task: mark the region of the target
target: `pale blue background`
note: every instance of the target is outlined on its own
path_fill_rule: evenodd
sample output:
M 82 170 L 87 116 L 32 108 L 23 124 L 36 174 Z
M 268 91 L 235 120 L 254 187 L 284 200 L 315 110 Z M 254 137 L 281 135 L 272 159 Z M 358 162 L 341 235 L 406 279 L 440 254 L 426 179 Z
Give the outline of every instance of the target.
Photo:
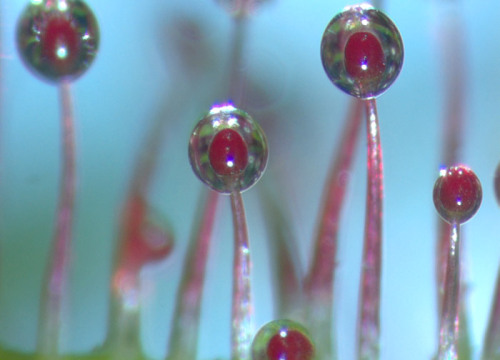
M 74 86 L 77 126 L 79 186 L 68 319 L 64 349 L 87 352 L 105 337 L 110 262 L 121 209 L 144 131 L 153 118 L 163 117 L 171 121 L 150 200 L 159 215 L 172 224 L 178 246 L 170 259 L 144 271 L 143 339 L 147 353 L 158 359 L 166 352 L 169 325 L 183 257 L 201 185 L 190 169 L 187 157 L 187 139 L 196 120 L 221 93 L 230 40 L 231 22 L 226 13 L 210 0 L 150 0 L 146 1 L 88 0 L 100 23 L 102 35 L 101 50 L 93 67 Z M 476 217 L 464 226 L 464 249 L 473 341 L 477 353 L 482 343 L 500 254 L 500 213 L 492 189 L 492 177 L 500 156 L 500 115 L 497 109 L 500 97 L 500 35 L 498 31 L 499 2 L 491 0 L 463 1 L 459 12 L 447 12 L 448 2 L 426 1 L 387 1 L 384 8 L 400 29 L 405 44 L 406 60 L 400 77 L 379 102 L 386 180 L 382 317 L 382 359 L 430 359 L 437 346 L 436 294 L 434 284 L 434 246 L 436 234 L 436 217 L 431 194 L 440 163 L 442 123 L 445 99 L 439 27 L 446 16 L 461 16 L 466 36 L 467 87 L 465 139 L 460 158 L 474 169 L 483 183 L 484 201 Z M 291 229 L 300 243 L 302 266 L 306 266 L 322 187 L 333 149 L 338 141 L 349 98 L 331 85 L 323 71 L 319 57 L 319 43 L 326 24 L 346 3 L 339 1 L 276 0 L 264 5 L 251 21 L 243 56 L 250 77 L 271 95 L 254 114 L 257 119 L 275 112 L 278 131 L 268 134 L 271 146 L 270 166 L 265 181 L 278 183 L 278 192 L 293 220 Z M 58 98 L 56 88 L 35 79 L 22 65 L 15 49 L 14 34 L 17 16 L 28 1 L 12 0 L 0 2 L 2 41 L 0 168 L 0 341 L 15 348 L 34 349 L 40 285 L 50 240 L 56 203 L 59 162 Z M 336 328 L 340 359 L 353 360 L 365 194 L 364 147 L 359 147 L 341 227 L 336 288 Z M 199 349 L 200 359 L 229 355 L 229 332 L 231 228 L 229 208 L 225 198 L 215 232 L 216 236 L 208 267 Z M 266 231 L 259 207 L 257 187 L 244 194 L 253 246 L 256 326 L 261 325 L 272 318 Z M 207 67 L 195 77 L 197 86 L 180 80 L 173 37 L 176 22 L 185 17 L 200 24 L 210 56 L 198 60 Z M 187 92 L 177 107 L 168 104 L 169 95 Z

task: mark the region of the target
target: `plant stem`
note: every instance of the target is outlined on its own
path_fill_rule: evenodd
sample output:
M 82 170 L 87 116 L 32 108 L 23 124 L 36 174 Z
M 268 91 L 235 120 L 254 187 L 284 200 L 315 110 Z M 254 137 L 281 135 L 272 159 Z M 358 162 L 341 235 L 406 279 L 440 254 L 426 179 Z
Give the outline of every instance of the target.
M 342 140 L 339 144 L 324 192 L 325 201 L 323 205 L 319 227 L 315 245 L 314 255 L 309 272 L 305 280 L 304 290 L 306 295 L 307 320 L 308 327 L 316 343 L 317 354 L 326 359 L 335 358 L 335 351 L 332 347 L 332 337 L 331 333 L 333 310 L 333 298 L 337 245 L 338 227 L 343 206 L 351 167 L 361 126 L 363 116 L 363 101 L 353 98 L 342 134 Z
M 57 215 L 55 234 L 49 267 L 47 280 L 44 285 L 39 323 L 38 348 L 39 353 L 55 356 L 58 352 L 61 323 L 62 301 L 66 290 L 72 232 L 73 216 L 76 181 L 75 148 L 73 108 L 70 86 L 69 82 L 63 82 L 60 86 L 62 138 L 62 155 L 63 159 L 59 205 Z
M 142 354 L 142 350 L 140 340 L 140 306 L 139 295 L 140 297 L 139 278 L 137 272 L 129 271 L 125 268 L 121 268 L 114 273 L 110 303 L 110 310 L 108 336 L 106 340 L 106 350 L 110 350 L 110 359 L 124 360 L 133 359 L 138 359 Z
M 440 44 L 443 49 L 443 61 L 446 78 L 446 99 L 445 116 L 442 133 L 443 135 L 443 162 L 442 166 L 447 167 L 452 166 L 457 164 L 463 136 L 465 109 L 465 76 L 466 72 L 463 57 L 464 51 L 463 28 L 463 24 L 458 18 L 457 14 L 447 14 L 442 18 L 447 20 L 440 23 L 443 25 L 440 33 L 442 37 Z M 451 225 L 439 217 L 439 227 L 438 252 L 436 268 L 439 300 L 439 308 L 441 308 L 442 299 L 444 291 L 444 282 L 446 270 L 446 262 L 448 254 L 449 241 L 452 230 Z
M 442 306 L 442 313 L 440 323 L 439 343 L 438 360 L 454 360 L 458 359 L 457 352 L 459 325 L 460 280 L 460 240 L 459 235 L 460 225 L 453 222 L 448 255 L 446 274 L 444 283 L 445 289 Z
M 379 126 L 375 99 L 365 100 L 367 123 L 368 153 L 367 164 L 367 192 L 364 247 L 363 253 L 360 298 L 360 311 L 358 327 L 358 359 L 375 360 L 379 358 L 380 314 L 380 300 L 382 253 L 382 230 L 383 168 Z
M 251 297 L 251 267 L 250 250 L 243 201 L 241 195 L 238 191 L 234 191 L 230 194 L 233 217 L 234 239 L 233 282 L 232 318 L 231 341 L 231 360 L 246 360 L 250 359 L 250 350 L 253 334 L 253 305 Z
M 440 48 L 443 49 L 442 56 L 442 61 L 445 78 L 445 115 L 442 132 L 443 140 L 443 162 L 442 166 L 449 167 L 458 163 L 460 150 L 462 146 L 466 111 L 465 106 L 467 72 L 465 65 L 465 40 L 463 32 L 463 21 L 458 11 L 447 12 L 441 18 L 446 20 L 440 22 Z M 438 294 L 438 316 L 441 317 L 442 306 L 445 287 L 445 281 L 450 240 L 452 233 L 452 225 L 438 217 L 438 231 L 436 265 L 437 288 Z M 465 297 L 467 291 L 461 291 L 460 298 L 462 303 L 460 307 L 460 331 L 459 338 L 460 344 L 457 349 L 459 358 L 469 358 L 472 353 L 468 329 L 467 313 Z M 462 279 L 464 274 L 461 274 Z
M 235 106 L 239 106 L 243 98 L 244 80 L 244 71 L 242 61 L 242 54 L 245 41 L 247 20 L 243 17 L 235 17 L 233 20 L 233 27 L 230 58 L 228 93 L 230 99 Z

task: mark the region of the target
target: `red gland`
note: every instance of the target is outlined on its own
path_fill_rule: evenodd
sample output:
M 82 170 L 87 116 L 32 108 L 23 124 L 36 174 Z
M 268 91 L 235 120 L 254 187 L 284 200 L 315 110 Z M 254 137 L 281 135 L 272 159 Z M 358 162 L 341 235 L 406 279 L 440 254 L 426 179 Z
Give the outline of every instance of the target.
M 269 360 L 309 360 L 313 359 L 314 353 L 314 348 L 309 338 L 300 331 L 284 329 L 270 339 L 267 349 L 267 355 Z
M 372 80 L 383 74 L 386 68 L 385 61 L 385 56 L 380 42 L 375 35 L 369 32 L 356 32 L 349 37 L 346 44 L 344 52 L 344 61 L 346 72 L 353 78 L 358 81 L 368 80 Z
M 447 169 L 438 179 L 435 184 L 433 195 L 433 199 L 437 210 L 444 220 L 450 222 L 455 222 L 462 223 L 468 220 L 477 212 L 482 200 L 482 188 L 479 180 L 473 171 L 464 166 L 455 166 Z
M 75 60 L 77 59 L 80 45 L 80 38 L 77 30 L 72 24 L 70 20 L 60 16 L 56 16 L 47 20 L 47 24 L 41 36 L 40 42 L 42 55 L 43 59 L 49 63 L 56 70 L 61 73 L 70 72 L 74 66 Z
M 248 149 L 244 139 L 242 137 L 238 132 L 232 129 L 223 129 L 214 136 L 209 148 L 209 158 L 210 164 L 215 172 L 220 176 L 235 175 L 241 173 L 246 167 L 248 163 Z

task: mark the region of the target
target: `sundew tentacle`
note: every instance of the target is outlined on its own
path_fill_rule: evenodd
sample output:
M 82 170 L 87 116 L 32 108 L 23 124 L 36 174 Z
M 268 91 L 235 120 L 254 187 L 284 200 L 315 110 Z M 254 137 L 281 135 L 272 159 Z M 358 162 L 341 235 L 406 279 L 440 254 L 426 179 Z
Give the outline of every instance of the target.
M 402 67 L 404 55 L 402 39 L 396 26 L 385 14 L 368 4 L 362 4 L 347 7 L 330 21 L 324 33 L 321 44 L 321 57 L 324 69 L 331 81 L 340 89 L 350 95 L 365 100 L 368 145 L 367 158 L 367 192 L 365 226 L 365 233 L 360 291 L 360 306 L 358 324 L 358 359 L 378 359 L 379 355 L 380 319 L 380 297 L 382 262 L 382 221 L 383 175 L 382 148 L 380 142 L 380 133 L 375 98 L 387 90 L 396 79 Z
M 99 41 L 99 31 L 96 19 L 88 6 L 82 0 L 54 1 L 43 0 L 29 3 L 21 14 L 17 26 L 16 41 L 19 54 L 27 68 L 34 74 L 44 80 L 59 86 L 60 90 L 62 141 L 62 167 L 59 201 L 56 219 L 55 232 L 46 278 L 42 289 L 41 308 L 39 318 L 37 352 L 43 356 L 57 357 L 59 352 L 59 340 L 61 328 L 63 299 L 66 294 L 69 260 L 73 226 L 73 215 L 76 185 L 76 164 L 73 107 L 69 82 L 81 76 L 90 66 L 97 52 Z
M 433 194 L 433 198 L 436 209 L 441 217 L 451 225 L 452 230 L 448 249 L 448 253 L 444 283 L 444 291 L 441 311 L 438 354 L 438 360 L 449 360 L 458 359 L 458 347 L 460 323 L 460 263 L 460 225 L 470 219 L 478 210 L 482 200 L 482 192 L 481 185 L 476 175 L 468 168 L 462 165 L 458 165 L 441 170 L 440 175 L 435 184 Z
M 234 244 L 233 267 L 233 278 L 231 324 L 231 360 L 244 360 L 249 359 L 250 349 L 253 333 L 253 306 L 251 296 L 251 268 L 250 249 L 246 221 L 241 192 L 252 186 L 260 179 L 267 164 L 268 153 L 266 137 L 258 124 L 246 113 L 229 104 L 224 104 L 213 107 L 198 123 L 193 130 L 190 138 L 188 150 L 191 167 L 198 178 L 208 186 L 221 193 L 230 194 L 233 217 Z

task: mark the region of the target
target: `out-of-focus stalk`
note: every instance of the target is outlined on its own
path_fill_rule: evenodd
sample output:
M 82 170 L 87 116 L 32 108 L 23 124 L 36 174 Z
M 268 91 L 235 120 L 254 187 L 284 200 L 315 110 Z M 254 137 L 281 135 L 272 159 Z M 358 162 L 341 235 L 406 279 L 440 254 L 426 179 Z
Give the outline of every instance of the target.
M 337 247 L 338 228 L 350 172 L 363 117 L 363 101 L 353 98 L 342 134 L 342 139 L 337 150 L 324 191 L 324 202 L 318 232 L 315 243 L 314 256 L 304 285 L 305 289 L 306 322 L 313 338 L 316 343 L 316 353 L 324 359 L 336 359 L 336 352 L 332 346 L 333 297 Z

